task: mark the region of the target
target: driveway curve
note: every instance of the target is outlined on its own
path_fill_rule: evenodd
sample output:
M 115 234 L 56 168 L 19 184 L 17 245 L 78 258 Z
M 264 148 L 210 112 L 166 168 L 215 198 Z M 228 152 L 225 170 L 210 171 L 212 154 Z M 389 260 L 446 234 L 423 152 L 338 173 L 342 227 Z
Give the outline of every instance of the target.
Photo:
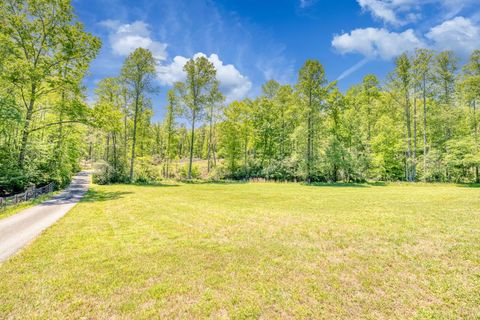
M 72 209 L 88 189 L 90 181 L 90 173 L 83 171 L 74 177 L 69 187 L 59 194 L 39 205 L 24 210 L 10 217 L 0 220 L 0 263 L 5 261 L 12 255 L 28 244 L 45 230 Z

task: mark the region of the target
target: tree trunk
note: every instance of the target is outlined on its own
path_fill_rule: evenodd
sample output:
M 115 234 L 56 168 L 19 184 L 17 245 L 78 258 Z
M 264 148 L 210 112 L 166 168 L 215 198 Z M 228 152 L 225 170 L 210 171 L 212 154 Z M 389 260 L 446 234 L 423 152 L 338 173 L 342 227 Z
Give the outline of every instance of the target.
M 423 151 L 424 169 L 423 167 L 424 173 L 424 181 L 426 181 L 427 161 L 427 115 L 426 94 L 426 75 L 424 72 L 423 79 Z
M 25 122 L 22 132 L 22 136 L 20 149 L 18 161 L 19 168 L 23 168 L 24 164 L 26 151 L 28 142 L 30 125 L 32 119 L 35 103 L 36 85 L 32 84 L 31 90 L 31 94 L 29 104 L 27 110 Z
M 407 181 L 412 181 L 411 160 L 412 149 L 411 140 L 411 126 L 410 111 L 409 100 L 408 89 L 406 89 L 405 98 L 405 111 L 406 123 L 407 145 L 406 173 Z
M 125 107 L 124 125 L 124 162 L 126 166 L 128 159 L 127 153 L 128 145 L 127 147 L 128 142 L 127 137 L 127 112 Z
M 413 154 L 412 173 L 412 180 L 415 181 L 416 179 L 416 171 L 417 161 L 416 157 L 417 145 L 417 103 L 416 90 L 414 93 L 414 113 L 413 122 L 414 120 L 413 127 L 413 135 L 414 133 L 413 142 Z
M 115 175 L 116 175 L 117 169 L 117 152 L 116 133 L 114 132 L 112 132 L 112 137 L 113 155 L 113 166 Z
M 110 147 L 110 132 L 108 132 L 107 135 L 106 143 L 105 156 L 105 160 L 107 164 L 106 169 L 106 174 L 108 181 L 110 180 L 109 175 L 109 170 L 110 162 L 109 164 L 110 153 L 109 155 Z
M 473 104 L 473 108 L 474 128 L 474 133 L 475 149 L 478 153 L 478 129 L 476 115 L 476 102 L 474 99 Z M 480 183 L 479 167 L 478 163 L 475 167 L 475 181 L 476 183 Z
M 191 179 L 192 177 L 192 166 L 193 160 L 194 142 L 195 124 L 195 120 L 196 114 L 195 110 L 193 110 L 192 121 L 192 131 L 191 135 L 190 152 L 189 162 L 188 175 L 188 179 Z
M 244 146 L 244 169 L 245 179 L 248 175 L 248 137 L 245 133 Z
M 167 134 L 167 141 L 165 159 L 166 159 L 165 164 L 164 176 L 167 178 L 169 177 L 169 173 L 170 157 L 171 139 L 171 129 L 170 127 L 166 129 L 168 130 Z
M 133 133 L 132 146 L 131 156 L 130 167 L 130 173 L 129 177 L 130 183 L 133 183 L 134 167 L 135 153 L 136 141 L 137 121 L 139 105 L 139 94 L 137 91 L 135 101 L 134 123 Z
M 207 161 L 207 172 L 209 173 L 211 169 L 211 155 L 212 149 L 213 129 L 213 104 L 211 107 L 210 113 L 209 134 L 208 144 Z
M 311 93 L 310 91 L 309 98 L 309 108 L 307 118 L 307 170 L 307 182 L 310 183 L 311 181 L 311 175 L 312 149 L 312 136 L 311 138 L 312 132 L 312 121 L 311 116 L 312 118 L 312 112 L 311 110 L 312 106 L 312 102 Z

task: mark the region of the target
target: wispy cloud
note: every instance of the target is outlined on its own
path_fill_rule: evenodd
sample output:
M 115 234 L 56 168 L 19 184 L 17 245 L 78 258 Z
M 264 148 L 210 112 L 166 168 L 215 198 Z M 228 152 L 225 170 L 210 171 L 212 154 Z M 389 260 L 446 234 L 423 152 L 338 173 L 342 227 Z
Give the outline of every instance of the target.
M 425 6 L 430 6 L 430 10 L 435 9 L 435 15 L 440 17 L 444 20 L 450 19 L 460 13 L 465 9 L 471 6 L 478 5 L 478 0 L 357 0 L 358 3 L 363 10 L 370 13 L 373 17 L 378 19 L 387 24 L 398 27 L 417 22 L 423 17 L 423 10 Z
M 299 5 L 301 9 L 306 8 L 311 6 L 317 2 L 319 0 L 300 0 Z
M 368 63 L 372 59 L 366 57 L 351 67 L 347 69 L 338 76 L 337 81 L 340 81 L 360 69 Z

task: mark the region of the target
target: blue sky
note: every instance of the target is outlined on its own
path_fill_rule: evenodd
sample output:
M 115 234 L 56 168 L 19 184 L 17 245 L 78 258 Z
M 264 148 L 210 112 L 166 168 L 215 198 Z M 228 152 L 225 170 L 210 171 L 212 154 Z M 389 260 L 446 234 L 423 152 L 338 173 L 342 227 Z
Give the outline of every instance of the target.
M 417 47 L 427 47 L 438 50 L 453 50 L 463 59 L 480 46 L 480 0 L 251 0 L 78 0 L 72 0 L 76 14 L 87 30 L 101 38 L 103 46 L 99 55 L 92 65 L 86 84 L 91 101 L 95 84 L 102 78 L 118 75 L 125 56 L 139 46 L 150 48 L 159 61 L 157 79 L 162 92 L 154 98 L 155 120 L 162 119 L 165 102 L 165 94 L 172 83 L 183 79 L 182 66 L 190 57 L 205 54 L 217 68 L 222 91 L 226 94 L 228 101 L 258 94 L 262 83 L 272 78 L 284 83 L 294 83 L 299 69 L 306 59 L 317 59 L 324 65 L 329 81 L 339 79 L 339 87 L 343 90 L 360 81 L 365 74 L 374 73 L 382 80 L 391 69 L 393 58 L 405 50 Z

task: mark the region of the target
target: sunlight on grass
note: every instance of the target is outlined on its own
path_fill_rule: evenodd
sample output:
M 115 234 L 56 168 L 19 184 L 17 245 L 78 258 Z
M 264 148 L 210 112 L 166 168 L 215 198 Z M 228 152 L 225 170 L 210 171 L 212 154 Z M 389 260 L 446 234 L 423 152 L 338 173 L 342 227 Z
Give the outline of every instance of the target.
M 480 189 L 445 185 L 332 186 L 310 186 L 295 184 L 185 184 L 162 186 L 94 186 L 81 203 L 25 250 L 0 266 L 0 318 L 160 318 L 311 318 L 372 318 L 451 318 L 474 319 L 480 316 Z

